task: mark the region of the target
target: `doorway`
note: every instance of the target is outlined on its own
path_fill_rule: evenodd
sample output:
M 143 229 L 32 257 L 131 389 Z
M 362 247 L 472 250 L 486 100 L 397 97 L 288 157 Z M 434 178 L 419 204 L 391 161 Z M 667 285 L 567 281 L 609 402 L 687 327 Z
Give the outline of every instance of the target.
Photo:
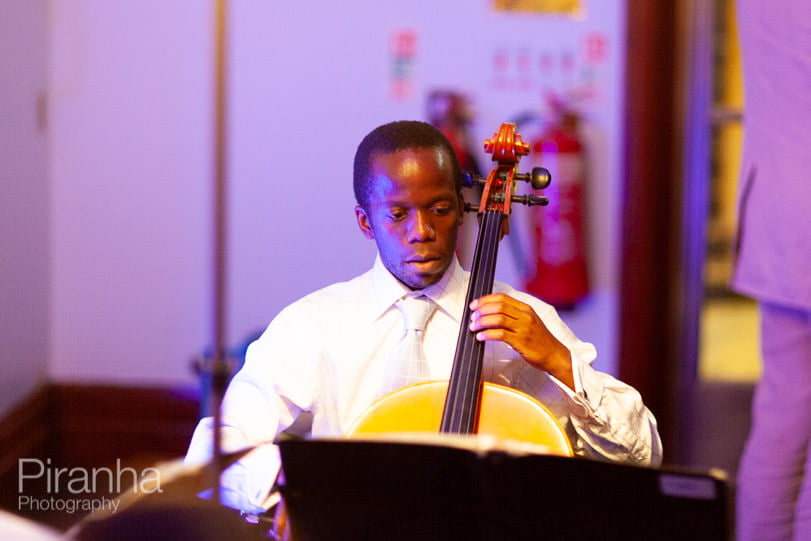
M 726 471 L 733 486 L 741 452 L 748 434 L 752 393 L 755 383 L 760 376 L 759 323 L 755 301 L 730 291 L 729 285 L 732 274 L 737 213 L 736 208 L 742 141 L 743 89 L 734 0 L 714 0 L 705 4 L 711 22 L 707 27 L 711 35 L 705 41 L 711 49 L 708 78 L 711 96 L 708 114 L 710 119 L 705 163 L 695 165 L 706 169 L 706 190 L 703 257 L 700 287 L 693 290 L 701 292 L 696 345 L 696 366 L 690 417 L 688 465 L 701 468 L 719 468 Z M 702 155 L 692 151 L 688 141 L 687 156 Z
M 759 335 L 756 301 L 734 294 L 728 286 L 732 271 L 734 237 L 736 222 L 736 200 L 742 139 L 741 123 L 743 104 L 742 74 L 733 0 L 716 0 L 713 36 L 713 99 L 711 113 L 711 130 L 710 181 L 706 255 L 704 266 L 704 295 L 701 313 L 698 365 L 698 376 L 701 381 L 740 383 L 754 383 L 760 376 Z

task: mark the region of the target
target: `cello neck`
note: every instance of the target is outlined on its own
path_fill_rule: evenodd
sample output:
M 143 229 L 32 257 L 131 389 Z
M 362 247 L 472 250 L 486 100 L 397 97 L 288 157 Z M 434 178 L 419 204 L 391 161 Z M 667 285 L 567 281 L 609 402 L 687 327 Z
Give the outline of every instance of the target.
M 502 220 L 506 219 L 506 215 L 496 211 L 488 211 L 483 213 L 476 244 L 474 256 L 451 374 L 440 426 L 440 432 L 468 434 L 475 432 L 481 394 L 481 378 L 484 350 L 484 342 L 477 341 L 474 333 L 469 330 L 467 323 L 470 319 L 470 302 L 492 292 L 497 258 L 498 247 L 502 229 Z
M 529 153 L 530 147 L 515 131 L 515 124 L 504 123 L 493 137 L 484 142 L 485 151 L 491 153 L 497 165 L 489 174 L 483 188 L 479 209 L 480 224 L 454 359 L 440 426 L 440 432 L 466 434 L 475 432 L 481 401 L 481 376 L 484 352 L 484 342 L 477 341 L 473 332 L 468 329 L 471 311 L 469 307 L 472 301 L 492 292 L 499 241 L 508 232 L 510 209 L 515 181 L 515 170 L 520 157 Z

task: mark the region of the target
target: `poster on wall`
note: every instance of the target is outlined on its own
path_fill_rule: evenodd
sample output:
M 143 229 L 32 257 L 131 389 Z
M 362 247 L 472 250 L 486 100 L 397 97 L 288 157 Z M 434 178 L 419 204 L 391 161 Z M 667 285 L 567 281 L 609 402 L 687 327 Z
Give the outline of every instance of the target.
M 552 45 L 528 43 L 494 47 L 491 52 L 491 71 L 490 82 L 492 90 L 496 92 L 520 93 L 527 96 L 541 96 L 545 99 L 551 94 L 573 106 L 584 108 L 602 106 L 607 80 L 607 69 L 609 40 L 605 33 L 597 31 L 589 31 L 578 36 L 575 40 Z
M 493 6 L 496 10 L 507 11 L 541 12 L 547 13 L 572 14 L 578 12 L 580 8 L 580 0 L 493 0 Z
M 390 35 L 390 96 L 393 101 L 404 101 L 410 99 L 415 93 L 415 78 L 417 43 L 417 32 L 413 29 L 397 29 Z

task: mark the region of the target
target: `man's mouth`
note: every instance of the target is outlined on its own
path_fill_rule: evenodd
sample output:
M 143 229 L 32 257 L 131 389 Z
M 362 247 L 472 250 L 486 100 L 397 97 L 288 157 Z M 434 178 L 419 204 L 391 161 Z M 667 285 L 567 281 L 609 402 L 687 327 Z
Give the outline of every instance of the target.
M 418 270 L 423 271 L 429 271 L 440 261 L 440 257 L 425 256 L 427 257 L 415 257 L 408 260 L 407 261 L 408 264 Z

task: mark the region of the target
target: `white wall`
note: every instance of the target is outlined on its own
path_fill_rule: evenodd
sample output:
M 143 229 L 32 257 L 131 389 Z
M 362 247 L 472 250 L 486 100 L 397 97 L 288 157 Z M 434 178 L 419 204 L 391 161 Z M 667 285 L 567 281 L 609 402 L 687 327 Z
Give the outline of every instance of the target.
M 48 305 L 48 210 L 47 142 L 45 135 L 45 112 L 43 99 L 46 87 L 46 0 L 3 0 L 0 18 L 0 414 L 13 407 L 47 378 Z
M 488 1 L 336 2 L 305 3 L 235 0 L 231 3 L 230 212 L 229 338 L 233 344 L 262 327 L 288 302 L 320 286 L 355 275 L 370 266 L 375 248 L 357 232 L 352 210 L 351 167 L 355 147 L 364 134 L 380 123 L 399 118 L 424 118 L 424 96 L 437 86 L 468 92 L 477 110 L 476 137 L 481 140 L 518 113 L 541 106 L 540 91 L 547 85 L 558 88 L 588 79 L 596 81 L 599 94 L 581 104 L 589 120 L 587 134 L 595 176 L 590 193 L 591 255 L 595 277 L 595 296 L 568 319 L 577 331 L 602 349 L 601 369 L 613 370 L 619 136 L 623 1 L 585 2 L 585 16 L 578 18 L 493 14 Z M 51 19 L 52 301 L 50 372 L 57 380 L 102 381 L 129 384 L 195 384 L 188 360 L 208 345 L 210 324 L 211 16 L 209 4 L 190 2 L 77 0 L 53 2 Z M 595 32 L 606 38 L 607 56 L 601 65 L 564 77 L 557 71 L 549 79 L 531 78 L 528 88 L 503 89 L 518 81 L 516 71 L 500 75 L 494 68 L 494 55 L 500 52 L 514 60 L 525 50 L 532 56 L 582 53 L 584 35 Z M 398 29 L 412 29 L 417 37 L 417 54 L 408 68 L 415 94 L 409 99 L 395 100 L 389 95 L 394 65 L 388 43 Z M 517 274 L 504 247 L 499 277 L 512 280 Z
M 52 207 L 52 303 L 50 371 L 56 380 L 119 382 L 129 384 L 171 384 L 190 381 L 189 360 L 205 344 L 208 315 L 208 235 L 210 230 L 211 110 L 211 16 L 204 3 L 150 1 L 62 0 L 51 3 L 50 31 Z
M 566 316 L 573 328 L 601 349 L 600 368 L 614 371 L 617 248 L 622 62 L 624 48 L 623 1 L 587 2 L 584 17 L 493 13 L 488 0 L 387 2 L 369 0 L 352 3 L 351 10 L 338 3 L 276 3 L 257 1 L 236 2 L 234 11 L 233 120 L 232 176 L 235 186 L 233 222 L 232 340 L 238 340 L 248 329 L 261 328 L 282 306 L 319 286 L 356 275 L 370 266 L 375 247 L 358 233 L 352 210 L 351 169 L 355 147 L 365 133 L 380 123 L 402 118 L 425 118 L 425 96 L 435 88 L 451 88 L 468 94 L 478 113 L 474 129 L 477 143 L 490 136 L 500 124 L 522 113 L 544 108 L 541 91 L 570 89 L 591 80 L 595 95 L 578 103 L 588 119 L 585 131 L 594 173 L 589 193 L 590 254 L 595 292 L 581 309 Z M 394 34 L 402 29 L 412 29 L 417 37 L 417 54 L 410 68 L 415 93 L 410 100 L 392 100 L 390 88 L 394 68 L 390 43 Z M 523 81 L 514 63 L 524 51 L 536 62 L 544 53 L 556 62 L 547 79 L 536 74 Z M 581 59 L 586 36 L 594 34 L 606 37 L 606 59 L 588 68 Z M 516 283 L 518 275 L 508 247 L 503 245 L 498 277 Z M 512 63 L 505 76 L 493 67 L 496 53 L 504 53 Z M 576 60 L 576 68 L 565 74 L 557 64 L 569 52 Z M 482 153 L 482 168 L 489 168 L 488 157 Z

